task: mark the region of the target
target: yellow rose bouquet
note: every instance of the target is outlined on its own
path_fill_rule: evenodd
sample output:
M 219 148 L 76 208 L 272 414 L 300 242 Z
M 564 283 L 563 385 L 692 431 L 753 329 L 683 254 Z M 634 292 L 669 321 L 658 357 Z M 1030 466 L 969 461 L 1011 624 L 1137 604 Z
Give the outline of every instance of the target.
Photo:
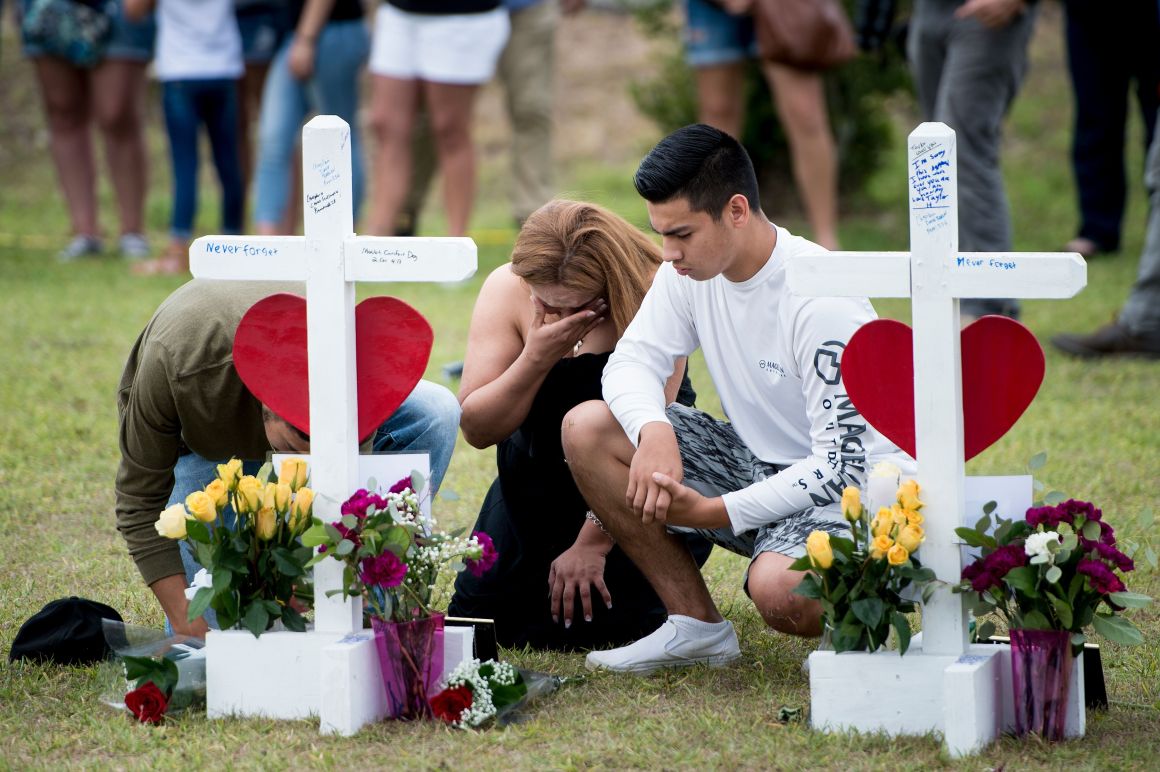
M 164 537 L 187 540 L 207 575 L 194 583 L 197 587 L 189 606 L 189 620 L 195 619 L 211 607 L 215 611 L 220 629 L 243 628 L 258 636 L 280 620 L 287 630 L 305 631 L 305 621 L 292 602 L 296 597 L 307 603 L 311 597 L 307 567 L 314 550 L 301 544 L 300 536 L 312 522 L 313 491 L 307 485 L 306 461 L 295 457 L 284 461 L 277 479 L 272 479 L 273 465 L 267 462 L 256 475 L 243 475 L 242 461 L 235 459 L 217 466 L 218 476 L 202 490 L 190 494 L 184 502 L 162 511 L 155 528 Z
M 915 610 L 914 602 L 903 597 L 903 592 L 912 585 L 924 588 L 935 578 L 933 571 L 923 567 L 914 555 L 924 539 L 920 486 L 912 479 L 897 485 L 897 467 L 892 467 L 897 490 L 893 501 L 879 507 L 873 518 L 862 502 L 861 491 L 855 487 L 847 487 L 842 494 L 842 511 L 850 531 L 850 539 L 816 529 L 807 537 L 806 554 L 792 564 L 792 569 L 808 572 L 794 592 L 803 596 L 819 600 L 823 610 L 823 621 L 833 649 L 839 652 L 861 650 L 874 651 L 886 643 L 891 629 L 896 631 L 901 655 L 909 648 L 911 632 L 906 614 Z M 877 478 L 885 477 L 890 470 L 876 470 Z

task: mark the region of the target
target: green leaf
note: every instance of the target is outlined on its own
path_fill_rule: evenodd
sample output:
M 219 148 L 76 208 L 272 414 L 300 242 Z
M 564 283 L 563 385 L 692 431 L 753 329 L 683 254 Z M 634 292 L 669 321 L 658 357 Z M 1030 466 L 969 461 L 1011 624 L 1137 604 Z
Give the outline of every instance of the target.
M 1134 646 L 1143 642 L 1143 637 L 1139 630 L 1124 618 L 1110 614 L 1096 613 L 1092 620 L 1093 626 L 1097 633 L 1110 641 L 1125 645 Z
M 1056 596 L 1048 592 L 1047 597 L 1052 605 L 1060 621 L 1061 625 L 1064 629 L 1070 629 L 1073 624 L 1073 614 L 1072 609 L 1067 601 Z
M 195 542 L 193 544 L 194 553 L 199 563 L 211 573 L 216 573 L 214 557 L 214 550 L 212 545 Z
M 1082 533 L 1085 539 L 1092 541 L 1098 541 L 1101 534 L 1101 529 L 1098 522 L 1093 520 L 1090 520 L 1085 522 L 1082 528 Z
M 1152 602 L 1152 597 L 1138 593 L 1125 591 L 1111 593 L 1106 597 L 1117 605 L 1124 608 L 1142 608 Z
M 995 634 L 996 628 L 995 624 L 992 621 L 988 620 L 980 623 L 976 630 L 976 639 L 985 642 L 989 640 Z
M 1044 504 L 1050 506 L 1056 505 L 1062 502 L 1068 498 L 1065 493 L 1058 491 L 1049 491 L 1044 497 Z
M 1029 560 L 1030 564 L 1035 565 L 1042 565 L 1048 563 L 1051 559 L 1050 555 L 1041 553 L 1034 556 Z
M 254 602 L 249 606 L 241 620 L 242 626 L 253 634 L 256 639 L 259 635 L 266 630 L 269 620 L 269 615 L 264 605 L 260 602 Z
M 215 594 L 215 589 L 208 587 L 201 587 L 195 594 L 189 605 L 187 615 L 187 620 L 192 621 L 201 616 L 208 609 Z
M 417 470 L 412 470 L 411 475 L 412 485 L 412 489 L 417 493 L 422 491 L 426 483 L 426 479 L 422 473 Z
M 987 502 L 983 507 L 982 511 L 984 512 L 984 515 L 988 516 L 996 510 L 997 506 L 997 502 L 993 500 Z
M 1011 569 L 1002 579 L 1018 590 L 1032 597 L 1038 597 L 1039 593 L 1037 588 L 1038 578 L 1038 569 L 1028 566 Z
M 211 542 L 211 532 L 206 524 L 196 519 L 186 519 L 186 530 L 188 539 L 200 543 L 207 544 Z
M 797 586 L 793 591 L 794 593 L 807 598 L 816 599 L 820 599 L 822 596 L 821 586 L 814 574 L 810 573 L 805 575 Z
M 260 483 L 265 486 L 273 473 L 273 466 L 272 462 L 266 461 L 260 468 L 256 476 Z
M 811 564 L 808 555 L 803 555 L 791 563 L 789 567 L 790 570 L 801 571 L 806 571 L 811 569 Z
M 303 545 L 310 547 L 316 547 L 329 541 L 324 524 L 316 523 L 301 534 L 300 540 Z
M 350 554 L 355 549 L 355 545 L 350 539 L 342 539 L 338 544 L 335 550 L 335 553 L 340 556 L 345 556 Z
M 872 628 L 877 626 L 881 620 L 884 609 L 883 601 L 879 598 L 875 597 L 871 597 L 853 601 L 851 607 L 856 617 L 868 627 Z
M 909 622 L 906 616 L 895 611 L 892 618 L 892 625 L 898 637 L 900 652 L 900 656 L 906 653 L 909 647 L 911 639 L 911 632 Z
M 348 529 L 355 529 L 359 523 L 359 519 L 356 515 L 348 514 L 340 517 L 340 522 Z
M 215 593 L 219 593 L 227 591 L 231 586 L 234 577 L 234 573 L 223 567 L 220 567 L 212 573 L 212 586 Z
M 988 503 L 988 505 L 984 507 L 985 514 L 977 521 L 974 527 L 975 531 L 979 533 L 985 533 L 990 530 L 992 523 L 990 515 L 990 511 L 994 509 L 996 505 L 993 501 Z M 986 509 L 990 506 L 990 510 Z
M 1053 565 L 1044 573 L 1044 579 L 1048 582 L 1052 584 L 1058 583 L 1062 575 L 1062 570 L 1057 565 Z
M 1144 557 L 1145 561 L 1151 569 L 1156 569 L 1160 563 L 1156 553 L 1150 545 L 1145 547 L 1144 552 Z
M 305 632 L 306 628 L 305 620 L 302 615 L 292 608 L 288 606 L 281 608 L 281 618 L 286 629 L 295 632 Z
M 1039 452 L 1030 458 L 1027 466 L 1030 471 L 1034 471 L 1040 469 L 1045 465 L 1047 458 L 1046 452 Z
M 967 545 L 973 547 L 981 547 L 985 546 L 984 535 L 971 528 L 965 527 L 957 527 L 955 532 L 962 540 Z
M 1047 630 L 1052 629 L 1052 625 L 1045 615 L 1036 610 L 1032 610 L 1023 615 L 1023 627 L 1028 629 Z
M 271 552 L 276 567 L 282 574 L 288 577 L 294 577 L 301 576 L 303 572 L 301 565 L 292 557 L 288 550 L 279 547 Z

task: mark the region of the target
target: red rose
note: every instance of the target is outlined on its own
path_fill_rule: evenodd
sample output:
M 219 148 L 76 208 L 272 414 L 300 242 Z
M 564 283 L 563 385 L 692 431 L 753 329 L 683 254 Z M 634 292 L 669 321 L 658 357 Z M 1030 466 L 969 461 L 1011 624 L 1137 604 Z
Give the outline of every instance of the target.
M 167 706 L 167 697 L 154 682 L 150 681 L 126 694 L 125 699 L 126 706 L 130 711 L 140 722 L 158 724 L 162 722 Z
M 456 687 L 446 689 L 431 699 L 430 703 L 436 717 L 448 722 L 454 722 L 459 720 L 463 712 L 471 707 L 473 700 L 472 691 L 465 684 Z

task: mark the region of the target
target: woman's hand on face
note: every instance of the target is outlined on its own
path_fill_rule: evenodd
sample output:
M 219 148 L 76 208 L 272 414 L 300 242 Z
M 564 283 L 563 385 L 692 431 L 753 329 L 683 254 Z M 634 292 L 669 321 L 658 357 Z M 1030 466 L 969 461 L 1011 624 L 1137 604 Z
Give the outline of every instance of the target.
M 597 298 L 574 313 L 550 322 L 544 321 L 547 312 L 543 303 L 532 295 L 533 311 L 533 318 L 524 347 L 524 352 L 531 361 L 543 367 L 550 367 L 575 348 L 577 343 L 606 319 L 608 309 L 607 302 L 602 298 Z
M 554 560 L 551 566 L 548 580 L 550 596 L 550 605 L 553 621 L 558 623 L 562 615 L 565 628 L 571 627 L 576 595 L 580 597 L 585 621 L 592 621 L 592 587 L 596 589 L 607 608 L 612 608 L 612 597 L 603 579 L 607 550 L 597 546 L 574 544 Z

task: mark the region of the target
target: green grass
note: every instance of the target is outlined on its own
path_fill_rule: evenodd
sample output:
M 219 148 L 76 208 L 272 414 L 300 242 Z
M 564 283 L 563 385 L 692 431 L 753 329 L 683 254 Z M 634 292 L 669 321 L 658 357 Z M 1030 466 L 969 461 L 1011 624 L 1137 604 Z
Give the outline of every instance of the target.
M 450 767 L 587 769 L 604 767 L 827 768 L 1154 768 L 1160 747 L 1160 616 L 1155 606 L 1132 615 L 1148 639 L 1136 650 L 1107 645 L 1103 653 L 1112 708 L 1089 714 L 1085 740 L 1054 745 L 1004 739 L 973 759 L 953 763 L 941 753 L 938 739 L 816 734 L 801 723 L 778 724 L 778 707 L 809 708 L 808 684 L 799 667 L 811 644 L 767 632 L 738 587 L 745 561 L 717 551 L 705 571 L 714 597 L 738 627 L 744 658 L 725 670 L 694 669 L 647 678 L 594 676 L 548 699 L 532 720 L 503 730 L 464 734 L 433 725 L 378 724 L 349 739 L 320 737 L 313 722 L 215 721 L 188 715 L 156 729 L 138 725 L 100 704 L 97 669 L 0 664 L 0 766 L 7 768 L 112 767 Z M 5 77 L 0 88 L 0 155 L 6 170 L 0 188 L 0 487 L 0 649 L 6 652 L 20 623 L 51 599 L 72 594 L 99 599 L 119 609 L 128 622 L 160 627 L 161 613 L 137 574 L 114 527 L 112 481 L 117 459 L 114 391 L 125 354 L 158 303 L 181 282 L 174 279 L 135 279 L 113 257 L 62 266 L 52 258 L 67 230 L 28 68 L 15 58 L 10 34 L 4 39 Z M 969 465 L 972 474 L 1020 473 L 1036 451 L 1050 452 L 1042 478 L 1053 487 L 1098 502 L 1115 524 L 1153 507 L 1160 454 L 1156 364 L 1128 361 L 1085 363 L 1068 360 L 1047 349 L 1047 377 L 1038 398 L 1014 430 Z M 1069 109 L 1057 26 L 1042 24 L 1034 49 L 1035 68 L 1011 115 L 1005 161 L 1018 249 L 1052 250 L 1072 235 L 1074 198 L 1067 160 Z M 398 293 L 431 319 L 437 336 L 427 376 L 439 381 L 441 364 L 462 358 L 470 309 L 482 277 L 507 258 L 512 236 L 501 197 L 506 157 L 485 157 L 477 218 L 481 267 L 475 279 L 458 288 L 405 286 Z M 1138 120 L 1133 128 L 1131 205 L 1122 253 L 1092 261 L 1088 288 L 1073 301 L 1026 303 L 1025 321 L 1042 341 L 1060 330 L 1087 330 L 1107 320 L 1124 298 L 1134 275 L 1144 229 Z M 855 249 L 906 249 L 904 134 L 915 118 L 902 108 L 896 146 L 870 190 L 868 210 L 842 222 L 845 246 Z M 493 455 L 460 442 L 437 509 L 445 525 L 469 525 L 494 473 Z M 609 205 L 641 224 L 645 214 L 629 183 L 633 161 L 604 165 L 567 164 L 563 189 Z M 153 192 L 148 215 L 152 235 L 160 240 L 168 208 L 162 134 L 153 113 Z M 520 665 L 563 675 L 582 674 L 582 656 L 507 652 Z M 701 361 L 694 359 L 693 377 L 706 409 L 719 410 Z M 1155 596 L 1160 590 L 1156 573 L 1136 572 L 1130 587 Z M 875 301 L 881 314 L 906 319 L 906 303 Z M 771 213 L 772 218 L 800 231 L 803 223 Z M 205 203 L 202 226 L 208 233 L 213 207 Z M 102 212 L 113 211 L 106 188 Z

